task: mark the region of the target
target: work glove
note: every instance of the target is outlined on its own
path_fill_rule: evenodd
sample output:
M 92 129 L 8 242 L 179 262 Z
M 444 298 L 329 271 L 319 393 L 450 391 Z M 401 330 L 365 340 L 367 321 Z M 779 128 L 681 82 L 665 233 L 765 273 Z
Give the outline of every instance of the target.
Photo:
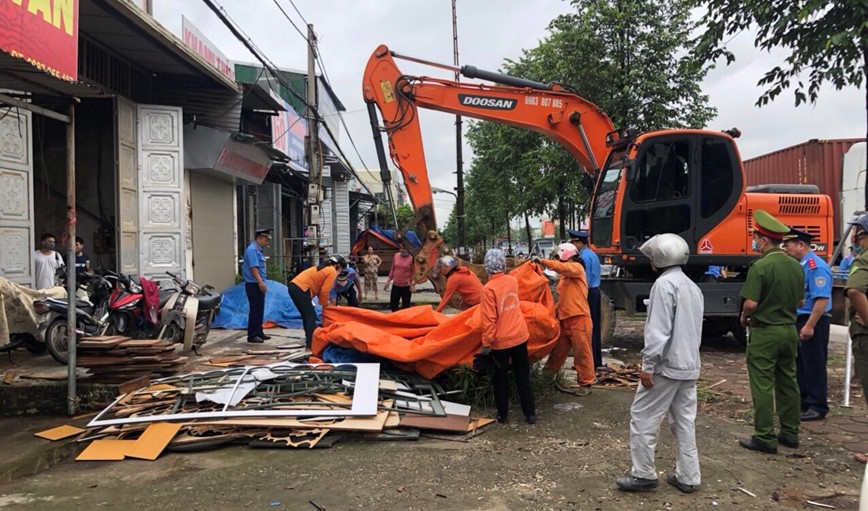
M 545 267 L 543 260 L 540 256 L 533 256 L 531 259 L 531 261 L 535 263 L 544 267 Z
M 482 351 L 474 356 L 473 365 L 473 369 L 477 374 L 484 375 L 493 373 L 497 365 L 497 363 L 491 353 L 490 347 L 483 347 Z

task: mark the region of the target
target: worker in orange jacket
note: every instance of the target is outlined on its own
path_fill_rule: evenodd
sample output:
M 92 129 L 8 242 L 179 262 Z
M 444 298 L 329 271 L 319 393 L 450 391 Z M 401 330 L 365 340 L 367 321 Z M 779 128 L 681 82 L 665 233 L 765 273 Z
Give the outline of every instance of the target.
M 581 396 L 590 394 L 590 387 L 594 382 L 596 377 L 591 342 L 593 327 L 588 300 L 588 288 L 585 270 L 580 262 L 580 256 L 575 246 L 571 243 L 561 243 L 556 250 L 557 260 L 534 257 L 533 261 L 558 273 L 561 277 L 557 285 L 558 298 L 557 313 L 561 328 L 560 336 L 549 356 L 543 371 L 550 375 L 555 375 L 562 367 L 571 349 L 574 359 L 574 365 L 577 375 L 577 384 L 568 386 L 556 385 L 559 390 Z
M 511 359 L 520 402 L 527 423 L 532 424 L 536 422 L 534 397 L 531 389 L 529 373 L 529 359 L 527 345 L 529 334 L 525 318 L 521 310 L 516 277 L 504 274 L 505 256 L 501 249 L 489 249 L 485 255 L 484 263 L 489 279 L 483 289 L 480 303 L 482 332 L 482 356 L 491 356 L 494 361 L 494 373 L 493 384 L 497 410 L 497 421 L 501 423 L 507 422 L 509 399 L 508 367 Z
M 311 349 L 313 333 L 316 327 L 316 314 L 312 302 L 312 297 L 317 296 L 322 307 L 334 304 L 330 300 L 330 293 L 336 280 L 338 269 L 344 261 L 343 256 L 338 255 L 330 257 L 317 266 L 306 269 L 295 277 L 288 286 L 288 292 L 292 301 L 302 317 L 307 349 Z
M 435 310 L 440 313 L 446 306 L 452 297 L 456 292 L 460 295 L 461 299 L 460 309 L 463 310 L 478 304 L 480 302 L 483 286 L 478 276 L 466 267 L 462 266 L 458 266 L 458 261 L 455 257 L 446 255 L 440 258 L 438 262 L 439 270 L 446 279 L 446 287 L 440 303 Z

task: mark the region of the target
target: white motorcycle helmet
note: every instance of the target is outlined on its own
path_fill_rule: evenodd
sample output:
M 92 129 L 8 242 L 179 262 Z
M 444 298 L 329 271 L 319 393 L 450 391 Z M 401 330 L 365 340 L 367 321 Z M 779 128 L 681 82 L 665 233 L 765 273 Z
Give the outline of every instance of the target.
M 578 249 L 571 243 L 561 243 L 556 250 L 556 255 L 558 259 L 562 262 L 566 262 L 572 260 L 578 253 Z
M 458 262 L 456 258 L 452 256 L 447 255 L 439 258 L 438 262 L 438 266 L 440 271 L 444 276 L 449 274 L 452 270 L 458 266 Z
M 687 243 L 683 238 L 678 235 L 670 233 L 665 233 L 654 236 L 641 245 L 639 249 L 644 255 L 650 259 L 653 266 L 659 269 L 663 269 L 673 266 L 680 266 L 686 264 L 689 258 L 689 248 Z

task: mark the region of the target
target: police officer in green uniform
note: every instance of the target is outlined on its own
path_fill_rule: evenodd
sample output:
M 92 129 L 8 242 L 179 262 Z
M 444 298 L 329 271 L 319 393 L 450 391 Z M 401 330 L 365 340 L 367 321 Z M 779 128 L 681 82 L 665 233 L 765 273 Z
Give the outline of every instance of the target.
M 867 403 L 868 401 L 868 298 L 866 294 L 868 290 L 868 213 L 849 223 L 854 226 L 851 238 L 856 257 L 852 263 L 846 285 L 846 294 L 849 301 L 849 313 L 850 317 L 849 330 L 852 341 L 852 349 L 855 361 L 856 373 L 860 381 Z
M 740 318 L 742 326 L 749 329 L 747 356 L 748 372 L 754 407 L 754 433 L 750 439 L 739 439 L 739 445 L 747 449 L 773 454 L 777 452 L 778 443 L 791 448 L 798 448 L 801 408 L 800 396 L 796 373 L 796 358 L 798 351 L 798 334 L 796 330 L 797 309 L 804 301 L 804 275 L 802 267 L 797 261 L 783 253 L 780 248 L 784 236 L 791 229 L 765 211 L 757 210 L 754 216 L 753 250 L 764 254 L 750 266 L 740 296 L 745 300 Z M 776 436 L 774 428 L 775 407 L 781 426 L 780 434 Z

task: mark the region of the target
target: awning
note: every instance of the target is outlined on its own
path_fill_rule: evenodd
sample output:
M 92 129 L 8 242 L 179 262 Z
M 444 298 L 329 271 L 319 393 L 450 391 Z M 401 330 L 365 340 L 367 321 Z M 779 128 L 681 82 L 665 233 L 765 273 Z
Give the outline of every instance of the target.
M 243 83 L 243 96 L 242 109 L 247 110 L 266 112 L 278 112 L 285 111 L 284 106 L 274 99 L 270 92 L 257 83 L 253 84 Z
M 222 177 L 227 180 L 237 180 L 256 185 L 262 184 L 273 162 L 285 156 L 254 137 L 236 132 L 230 132 L 209 127 L 186 124 L 184 128 L 185 149 L 184 154 L 184 165 L 186 169 L 209 172 L 216 177 Z
M 104 97 L 120 92 L 111 88 L 97 76 L 88 77 L 87 71 L 100 68 L 100 63 L 87 60 L 96 57 L 88 54 L 87 48 L 81 41 L 108 50 L 113 55 L 128 61 L 134 69 L 149 76 L 206 77 L 209 83 L 224 90 L 239 92 L 237 83 L 208 63 L 149 15 L 130 2 L 123 0 L 80 0 L 79 13 L 79 82 L 68 82 L 55 78 L 24 61 L 0 51 L 0 88 L 42 94 L 84 97 Z

